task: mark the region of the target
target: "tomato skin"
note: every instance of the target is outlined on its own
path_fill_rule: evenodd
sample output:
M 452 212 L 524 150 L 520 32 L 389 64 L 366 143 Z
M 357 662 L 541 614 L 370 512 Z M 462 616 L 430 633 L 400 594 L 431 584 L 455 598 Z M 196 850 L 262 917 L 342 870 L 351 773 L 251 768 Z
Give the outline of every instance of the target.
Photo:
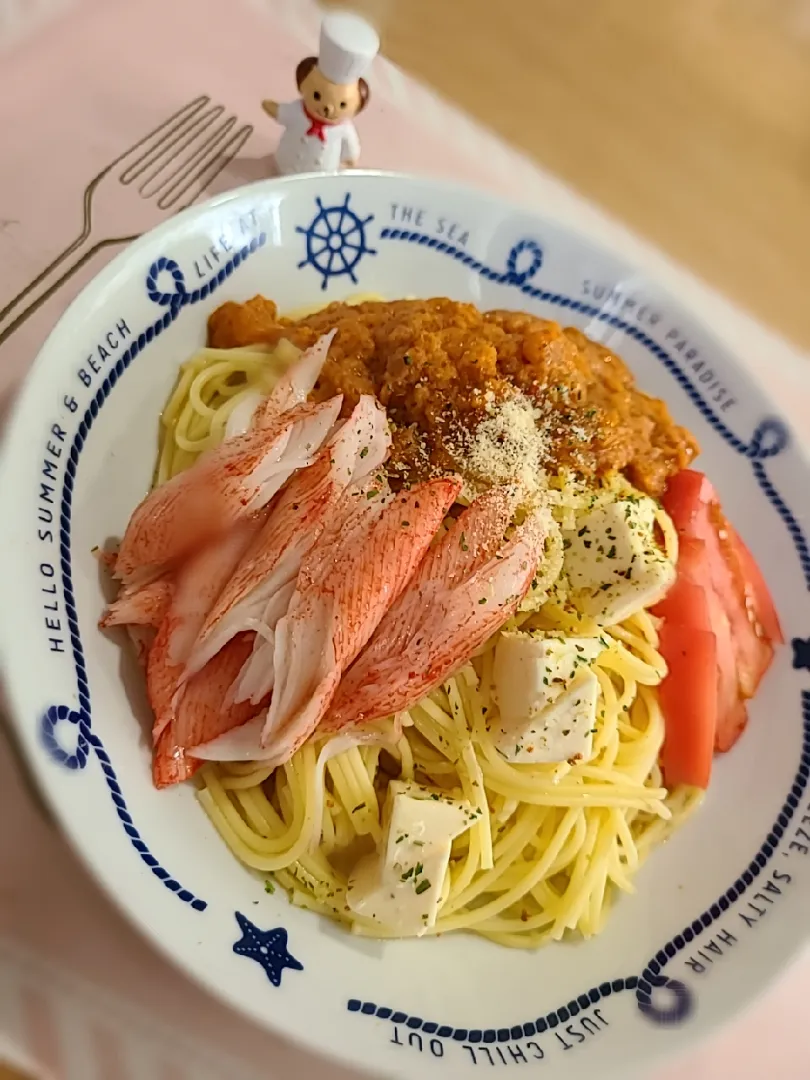
M 711 631 L 681 626 L 665 620 L 660 631 L 660 651 L 667 661 L 669 671 L 659 688 L 659 699 L 666 723 L 666 732 L 661 754 L 661 764 L 667 787 L 686 784 L 706 789 L 709 783 L 715 739 L 718 699 L 716 684 L 716 641 Z

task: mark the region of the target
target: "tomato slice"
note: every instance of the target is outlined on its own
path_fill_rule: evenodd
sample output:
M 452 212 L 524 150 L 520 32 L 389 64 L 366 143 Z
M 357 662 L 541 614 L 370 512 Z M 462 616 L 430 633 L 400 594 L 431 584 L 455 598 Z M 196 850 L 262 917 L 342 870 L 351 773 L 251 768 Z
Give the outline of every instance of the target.
M 662 503 L 681 536 L 697 538 L 695 524 L 697 517 L 701 512 L 706 498 L 707 487 L 711 487 L 705 476 L 695 470 L 686 469 L 670 478 Z
M 661 763 L 667 785 L 689 784 L 705 789 L 709 783 L 715 739 L 718 704 L 716 670 L 717 656 L 715 635 L 709 631 L 678 625 L 668 620 L 663 623 L 660 632 L 660 649 L 668 664 L 669 672 L 659 687 L 659 697 L 666 724 L 666 732 L 661 754 Z
M 668 648 L 669 633 L 675 629 L 711 634 L 713 638 L 714 669 L 712 679 L 714 690 L 714 703 L 711 713 L 712 736 L 716 749 L 727 748 L 745 725 L 747 717 L 746 709 L 739 692 L 736 657 L 729 619 L 712 586 L 706 542 L 683 536 L 679 542 L 678 575 L 675 583 L 662 601 L 653 609 L 653 613 L 664 620 L 658 647 L 671 670 L 675 662 L 679 677 L 688 680 L 692 678 L 681 655 L 670 656 Z M 661 700 L 668 729 L 671 724 L 681 725 L 683 710 L 674 691 L 668 690 Z
M 706 546 L 704 541 L 687 536 L 679 537 L 679 547 L 677 568 L 678 576 L 683 577 L 704 587 L 709 588 L 708 567 L 706 559 Z
M 665 597 L 651 612 L 657 616 L 665 620 L 670 624 L 702 631 L 711 631 L 711 627 L 706 592 L 702 585 L 679 576 Z
M 728 540 L 737 559 L 745 586 L 747 604 L 750 616 L 760 629 L 761 636 L 775 645 L 784 643 L 784 637 L 776 610 L 770 592 L 760 569 L 746 545 L 731 524 L 726 520 Z
M 738 680 L 742 697 L 749 698 L 753 696 L 773 657 L 773 645 L 765 638 L 764 633 L 749 607 L 748 588 L 739 559 L 730 538 L 727 522 L 716 499 L 708 505 L 705 520 L 698 519 L 708 540 L 712 583 L 729 619 L 736 653 Z
M 747 709 L 743 698 L 740 693 L 736 653 L 732 627 L 719 596 L 710 589 L 706 592 L 710 626 L 716 642 L 716 674 L 715 679 L 717 702 L 715 748 L 719 751 L 729 750 L 747 723 Z
M 663 503 L 678 530 L 682 545 L 688 540 L 701 540 L 705 546 L 704 556 L 708 575 L 708 587 L 719 603 L 719 607 L 710 601 L 711 627 L 717 638 L 718 658 L 718 749 L 730 746 L 745 724 L 746 712 L 740 701 L 752 697 L 773 658 L 774 644 L 783 641 L 778 619 L 766 584 L 750 553 L 723 515 L 717 495 L 709 479 L 694 470 L 685 470 L 670 481 Z M 732 689 L 733 677 L 737 684 L 736 699 Z
M 651 609 L 653 614 L 673 624 L 703 631 L 711 631 L 708 597 L 710 587 L 705 556 L 705 545 L 703 541 L 685 538 L 680 541 L 676 581 L 662 600 Z
M 724 753 L 730 750 L 735 744 L 747 725 L 748 721 L 748 711 L 745 701 L 737 697 L 730 706 L 723 712 L 721 721 L 718 702 L 718 722 L 715 734 L 714 748 L 717 752 Z

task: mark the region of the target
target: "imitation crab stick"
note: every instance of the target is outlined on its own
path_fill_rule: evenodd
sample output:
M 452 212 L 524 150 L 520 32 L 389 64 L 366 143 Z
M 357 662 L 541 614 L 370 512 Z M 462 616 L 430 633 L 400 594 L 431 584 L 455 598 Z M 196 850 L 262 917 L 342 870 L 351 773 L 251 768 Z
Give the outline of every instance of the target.
M 211 746 L 200 748 L 200 756 L 223 760 L 246 755 L 277 765 L 287 761 L 314 731 L 327 710 L 343 674 L 416 570 L 460 489 L 460 480 L 449 478 L 429 481 L 394 496 L 375 479 L 348 488 L 313 548 L 304 560 L 289 610 L 277 626 L 274 645 L 275 687 L 265 723 L 251 725 L 252 746 L 246 748 L 245 731 L 234 731 L 232 746 L 228 734 Z
M 369 644 L 344 678 L 321 730 L 335 731 L 360 720 L 368 721 L 407 709 L 466 661 L 517 609 L 541 562 L 549 520 L 543 511 L 533 514 L 507 541 L 503 538 L 511 516 L 508 495 L 499 488 L 480 496 L 461 516 L 427 556 L 415 577 L 381 622 Z
M 361 397 L 352 414 L 321 451 L 313 465 L 295 474 L 281 493 L 264 526 L 241 560 L 204 621 L 187 664 L 187 675 L 196 672 L 229 640 L 240 631 L 257 628 L 262 635 L 256 641 L 256 660 L 251 667 L 261 669 L 261 691 L 241 695 L 259 700 L 273 686 L 272 634 L 278 621 L 286 612 L 303 558 L 315 542 L 332 508 L 346 487 L 377 469 L 384 462 L 391 444 L 385 412 L 370 395 Z

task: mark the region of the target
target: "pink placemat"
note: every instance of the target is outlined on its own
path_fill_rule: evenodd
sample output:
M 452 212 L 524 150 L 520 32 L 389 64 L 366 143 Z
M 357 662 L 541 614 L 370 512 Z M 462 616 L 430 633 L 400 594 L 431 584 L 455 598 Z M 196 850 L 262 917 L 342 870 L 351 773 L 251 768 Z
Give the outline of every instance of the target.
M 186 105 L 212 117 L 210 133 L 223 132 L 200 163 L 197 187 L 209 194 L 268 175 L 278 129 L 260 110 L 261 99 L 292 96 L 294 64 L 317 42 L 318 12 L 307 0 L 81 0 L 63 0 L 46 19 L 37 7 L 38 29 L 17 39 L 0 64 L 0 403 L 8 403 L 50 328 L 80 289 L 128 238 L 161 221 L 197 193 L 196 187 L 162 210 L 155 195 L 122 182 L 139 154 L 128 149 Z M 268 1035 L 227 1011 L 154 954 L 96 889 L 52 825 L 43 817 L 8 746 L 0 738 L 0 1056 L 54 1080 L 248 1080 L 302 1073 L 304 1077 L 349 1078 L 349 1074 Z M 457 178 L 536 205 L 626 250 L 710 319 L 751 368 L 767 373 L 771 390 L 799 425 L 810 418 L 810 367 L 794 351 L 656 253 L 380 58 L 372 74 L 372 106 L 359 122 L 364 165 Z M 810 984 L 810 961 L 803 958 L 752 1015 L 679 1064 L 657 1072 L 654 1080 L 773 1076 L 790 1080 L 810 1076 L 810 1034 L 801 1021 Z M 84 230 L 87 186 L 99 175 L 88 229 Z M 30 284 L 72 244 L 69 254 L 36 285 Z
M 132 236 L 159 223 L 190 200 L 193 189 L 162 211 L 160 177 L 143 197 L 137 190 L 151 170 L 132 168 L 141 154 L 125 152 L 187 104 L 206 98 L 198 117 L 222 109 L 207 128 L 212 137 L 230 122 L 232 126 L 199 162 L 198 172 L 221 170 L 207 186 L 207 195 L 273 175 L 271 156 L 280 130 L 259 108 L 263 97 L 287 100 L 295 96 L 294 69 L 301 57 L 316 48 L 319 15 L 305 0 L 280 0 L 266 7 L 241 0 L 226 4 L 212 0 L 88 0 L 67 8 L 7 56 L 0 77 L 0 129 L 3 133 L 0 186 L 0 396 L 6 395 L 27 369 L 49 329 L 73 297 L 123 245 L 114 238 Z M 451 177 L 474 176 L 479 185 L 519 193 L 520 175 L 511 178 L 502 161 L 488 160 L 473 137 L 462 143 L 470 122 L 458 117 L 450 151 L 444 129 L 447 123 L 431 106 L 431 96 L 380 58 L 372 76 L 372 105 L 359 121 L 364 165 Z M 42 283 L 6 314 L 7 303 L 82 234 L 87 184 L 120 157 L 92 195 L 92 234 Z M 6 341 L 3 334 L 66 270 L 83 261 L 83 266 Z M 175 162 L 179 167 L 188 155 L 180 153 Z

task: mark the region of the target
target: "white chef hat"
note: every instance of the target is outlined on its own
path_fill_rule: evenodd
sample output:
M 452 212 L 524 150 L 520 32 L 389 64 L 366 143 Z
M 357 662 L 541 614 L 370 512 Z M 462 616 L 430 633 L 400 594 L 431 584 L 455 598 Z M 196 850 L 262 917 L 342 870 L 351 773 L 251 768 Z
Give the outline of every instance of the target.
M 318 68 L 328 81 L 338 84 L 354 83 L 366 73 L 379 49 L 380 39 L 372 26 L 359 16 L 349 13 L 338 12 L 328 14 L 324 17 L 321 28 Z

